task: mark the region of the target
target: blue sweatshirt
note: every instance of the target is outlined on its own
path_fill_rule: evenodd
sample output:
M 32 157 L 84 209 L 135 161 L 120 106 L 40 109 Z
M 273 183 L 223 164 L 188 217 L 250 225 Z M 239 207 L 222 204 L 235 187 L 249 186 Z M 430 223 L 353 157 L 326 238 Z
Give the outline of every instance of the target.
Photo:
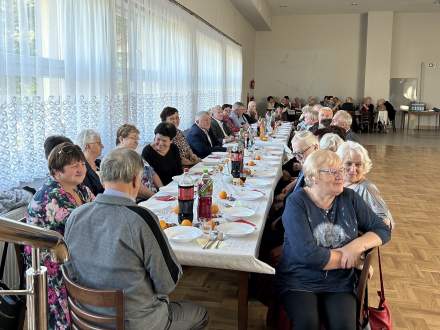
M 383 244 L 390 240 L 391 235 L 389 229 L 384 223 L 369 207 L 360 196 L 350 189 L 344 188 L 343 192 L 336 197 L 331 208 L 328 212 L 316 206 L 303 189 L 293 192 L 287 199 L 285 208 L 282 218 L 283 225 L 285 230 L 283 253 L 276 270 L 276 282 L 280 295 L 289 290 L 315 292 L 352 292 L 355 288 L 355 278 L 354 269 L 339 269 L 327 271 L 323 270 L 324 266 L 329 262 L 331 249 L 342 247 L 358 237 L 360 232 L 375 232 L 381 239 Z

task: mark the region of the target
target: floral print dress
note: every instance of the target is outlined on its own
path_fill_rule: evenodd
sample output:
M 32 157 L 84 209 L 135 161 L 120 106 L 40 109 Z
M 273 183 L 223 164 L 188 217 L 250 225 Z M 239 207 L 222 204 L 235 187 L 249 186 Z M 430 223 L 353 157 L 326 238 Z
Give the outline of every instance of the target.
M 75 201 L 74 197 L 69 193 L 65 191 L 61 185 L 51 177 L 36 193 L 28 206 L 28 213 L 26 219 L 27 223 L 59 232 L 62 235 L 64 235 L 65 225 L 70 213 L 78 206 Z M 47 268 L 48 294 L 48 328 L 53 329 L 62 330 L 70 328 L 70 317 L 67 304 L 67 296 L 66 289 L 63 283 L 61 270 L 59 264 L 51 259 L 50 252 L 44 251 L 40 253 L 42 265 Z M 77 191 L 78 194 L 83 203 L 91 202 L 95 197 L 85 185 L 79 185 Z M 31 265 L 31 247 L 25 246 L 25 258 L 28 269 Z

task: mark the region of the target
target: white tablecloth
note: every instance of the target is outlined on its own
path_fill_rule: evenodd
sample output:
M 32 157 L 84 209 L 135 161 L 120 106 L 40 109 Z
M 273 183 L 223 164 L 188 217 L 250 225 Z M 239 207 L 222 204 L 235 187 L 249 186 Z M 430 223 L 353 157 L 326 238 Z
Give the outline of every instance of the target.
M 265 193 L 264 197 L 254 201 L 244 201 L 226 202 L 239 206 L 245 206 L 255 210 L 255 214 L 247 220 L 255 224 L 257 229 L 251 234 L 243 237 L 229 237 L 222 242 L 219 249 L 212 248 L 203 250 L 196 240 L 189 243 L 170 243 L 179 261 L 183 265 L 235 270 L 241 271 L 274 274 L 274 268 L 257 259 L 266 218 L 273 200 L 273 191 L 282 174 L 281 165 L 284 152 L 284 146 L 288 138 L 288 134 L 292 124 L 286 123 L 279 128 L 276 139 L 269 139 L 269 141 L 258 141 L 259 148 L 256 152 L 261 155 L 262 160 L 256 162 L 255 169 L 266 167 L 271 169 L 275 175 L 264 180 L 270 181 L 270 185 L 264 188 L 256 188 Z M 158 218 L 164 218 L 169 222 L 177 222 L 177 216 L 171 212 L 172 207 L 177 205 L 177 201 L 167 202 L 161 202 L 153 197 L 139 205 L 153 208 L 158 203 L 168 203 L 168 209 L 157 211 Z M 218 191 L 225 190 L 234 193 L 230 183 L 226 183 L 222 174 L 217 174 L 214 178 L 214 187 L 213 202 L 222 208 L 222 201 L 218 199 Z M 193 167 L 190 172 L 203 169 L 204 165 L 200 163 Z M 276 159 L 265 160 L 265 156 L 279 154 Z M 177 183 L 169 183 L 174 186 L 177 192 Z M 220 218 L 220 222 L 227 220 Z

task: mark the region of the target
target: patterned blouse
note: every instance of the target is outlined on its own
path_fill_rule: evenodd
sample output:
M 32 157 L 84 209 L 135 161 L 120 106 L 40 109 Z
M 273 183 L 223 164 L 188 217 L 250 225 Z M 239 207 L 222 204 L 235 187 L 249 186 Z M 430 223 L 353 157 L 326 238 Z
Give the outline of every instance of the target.
M 48 180 L 36 193 L 28 206 L 26 219 L 26 223 L 56 231 L 62 235 L 64 235 L 65 224 L 71 212 L 78 206 L 75 201 L 74 197 L 69 193 L 65 191 L 61 185 L 50 176 Z M 40 254 L 42 265 L 47 268 L 49 321 L 48 326 L 49 329 L 58 329 L 62 330 L 70 328 L 70 317 L 67 304 L 67 296 L 65 287 L 63 283 L 61 270 L 58 263 L 52 260 L 48 251 L 45 251 Z M 94 200 L 94 196 L 88 187 L 79 184 L 77 192 L 83 204 Z M 28 268 L 31 264 L 31 247 L 25 246 L 25 258 Z
M 174 137 L 172 141 L 178 148 L 181 159 L 186 159 L 191 160 L 198 159 L 198 157 L 194 154 L 185 137 L 181 130 L 177 129 L 177 133 L 175 137 Z
M 158 192 L 157 191 L 157 189 L 155 185 L 154 184 L 153 177 L 156 173 L 152 167 L 145 161 L 144 162 L 144 167 L 143 176 L 141 181 L 143 185 L 154 193 Z

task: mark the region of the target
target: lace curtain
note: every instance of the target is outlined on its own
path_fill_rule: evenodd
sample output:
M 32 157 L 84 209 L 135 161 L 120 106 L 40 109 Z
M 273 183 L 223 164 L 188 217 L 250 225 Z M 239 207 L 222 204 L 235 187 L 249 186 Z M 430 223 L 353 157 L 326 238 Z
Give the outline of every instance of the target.
M 242 56 L 241 48 L 200 22 L 177 6 L 163 0 L 0 0 L 0 190 L 46 175 L 47 169 L 43 148 L 44 139 L 51 134 L 63 134 L 74 140 L 82 128 L 93 128 L 99 131 L 105 145 L 104 154 L 113 148 L 117 127 L 126 122 L 134 123 L 140 129 L 142 144 L 152 140 L 154 127 L 160 122 L 159 114 L 164 106 L 170 105 L 178 108 L 181 116 L 181 130 L 189 127 L 197 111 L 207 109 L 215 104 L 230 103 L 241 99 Z

